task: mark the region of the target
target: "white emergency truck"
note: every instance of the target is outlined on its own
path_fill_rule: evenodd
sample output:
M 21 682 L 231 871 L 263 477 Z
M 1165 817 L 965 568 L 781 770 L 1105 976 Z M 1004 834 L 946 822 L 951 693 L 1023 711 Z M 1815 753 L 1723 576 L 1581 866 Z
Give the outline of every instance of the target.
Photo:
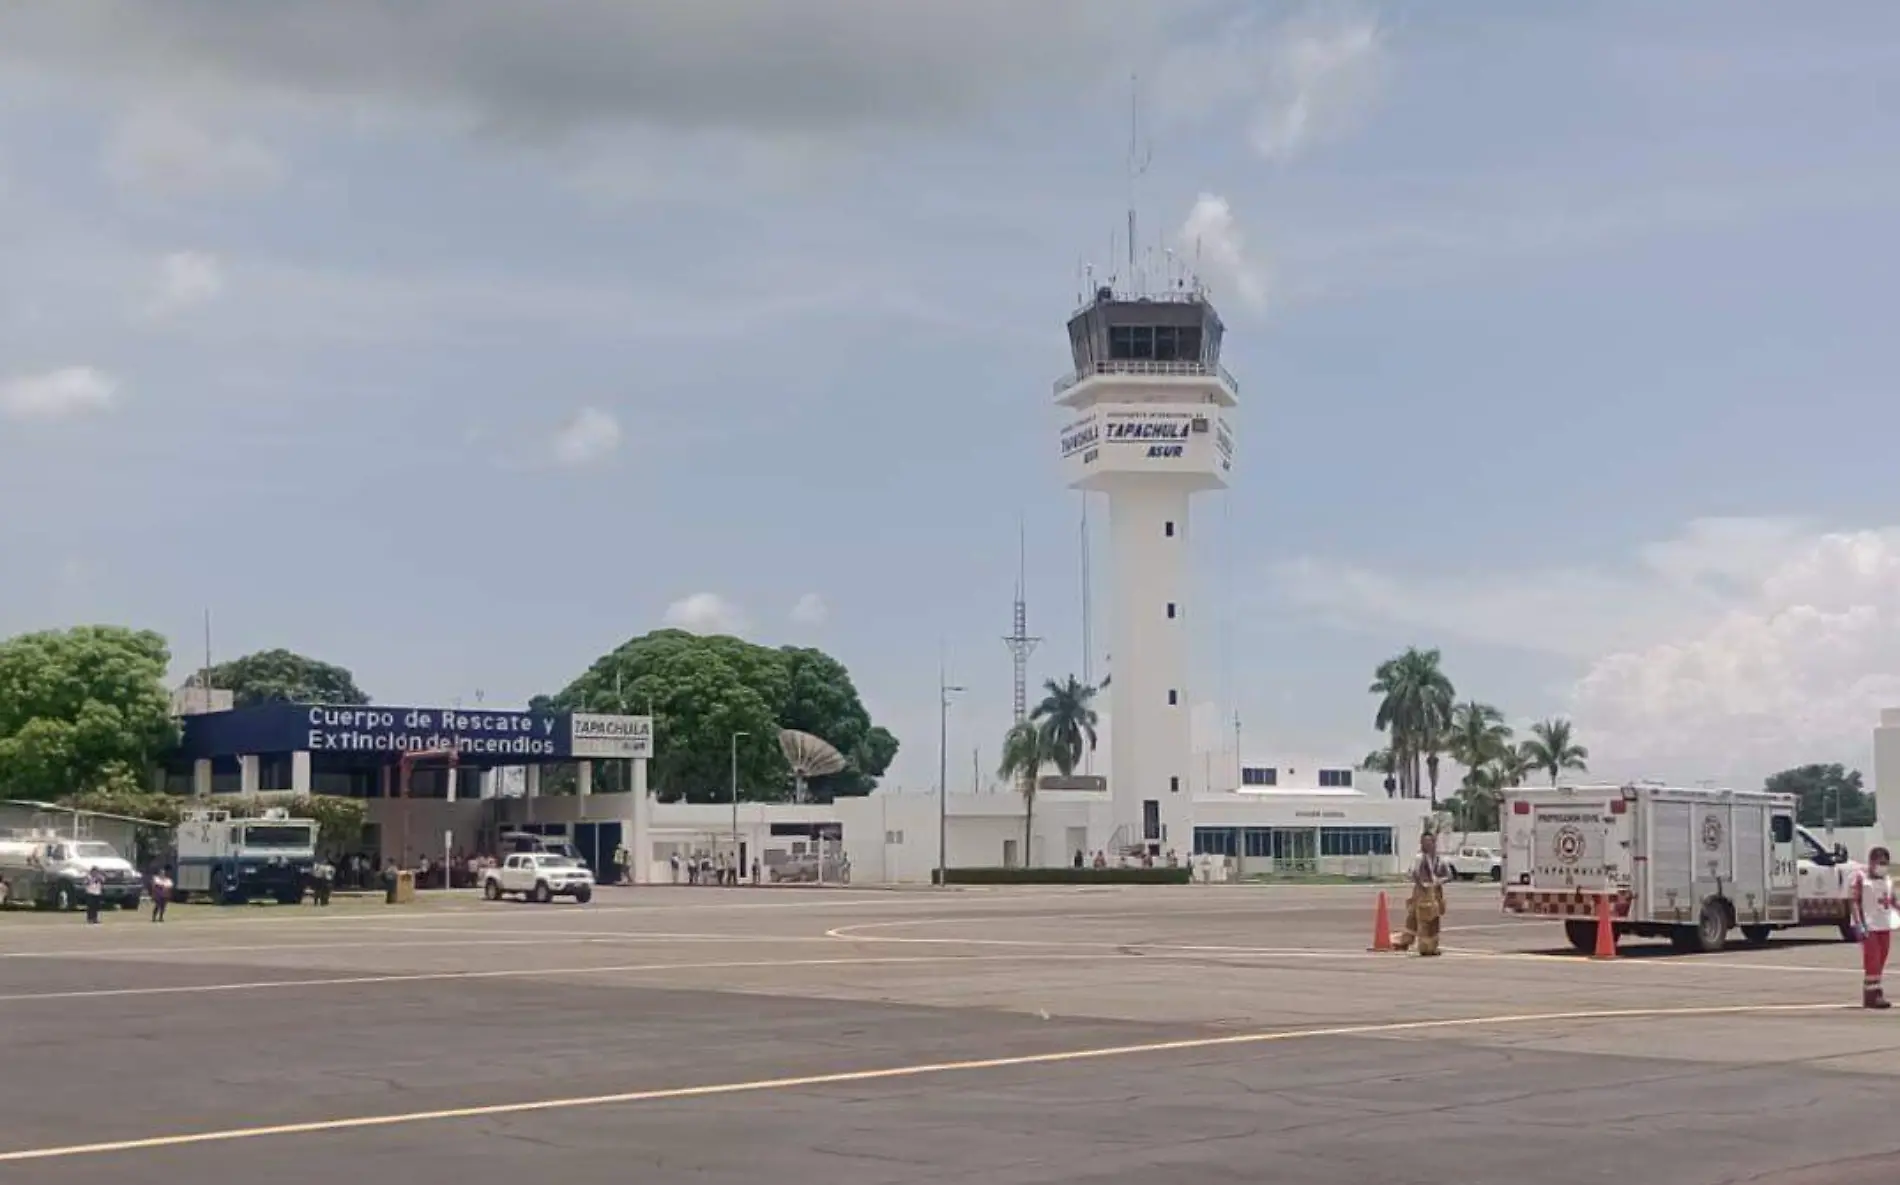
M 1720 951 L 1737 927 L 1747 942 L 1760 945 L 1776 929 L 1822 924 L 1839 927 L 1847 938 L 1847 893 L 1854 867 L 1843 848 L 1829 849 L 1795 823 L 1796 799 L 1791 795 L 1636 784 L 1507 789 L 1502 802 L 1504 909 L 1507 913 L 1562 919 L 1569 942 L 1581 952 L 1595 949 L 1598 902 L 1607 899 L 1616 936 L 1667 937 L 1680 951 Z
M 187 812 L 175 830 L 175 896 L 180 902 L 201 893 L 216 903 L 243 903 L 255 898 L 273 898 L 283 904 L 299 903 L 314 860 L 319 826 L 314 820 L 292 818 L 284 808 L 269 808 L 257 817 L 233 818 L 227 810 L 195 809 Z
M 85 885 L 91 874 L 99 874 L 104 904 L 129 910 L 138 908 L 143 882 L 134 867 L 108 842 L 59 834 L 52 830 L 34 830 L 0 835 L 0 883 L 5 885 L 4 901 L 9 904 L 33 904 L 40 908 L 67 910 L 85 902 Z

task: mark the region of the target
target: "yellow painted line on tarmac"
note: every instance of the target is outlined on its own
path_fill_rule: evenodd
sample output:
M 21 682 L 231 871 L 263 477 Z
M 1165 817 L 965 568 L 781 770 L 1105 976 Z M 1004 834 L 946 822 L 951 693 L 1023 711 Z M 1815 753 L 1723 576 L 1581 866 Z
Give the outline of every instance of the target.
M 634 1104 L 679 1101 L 933 1076 L 1317 1039 L 1521 1025 L 1842 1011 L 1852 1006 L 1838 1003 L 1785 1004 L 1615 1009 L 1478 1016 L 1256 1032 L 838 1072 L 473 1106 L 366 1115 L 315 1121 L 212 1130 L 0 1152 L 0 1163 L 67 1159 L 301 1135 L 324 1135 L 369 1129 Z

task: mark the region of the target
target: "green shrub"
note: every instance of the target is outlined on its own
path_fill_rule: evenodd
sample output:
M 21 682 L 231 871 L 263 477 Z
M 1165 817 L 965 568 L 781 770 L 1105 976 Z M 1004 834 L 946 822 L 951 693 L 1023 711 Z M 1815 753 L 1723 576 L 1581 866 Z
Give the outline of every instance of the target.
M 1192 870 L 1187 867 L 1113 867 L 1100 869 L 1090 868 L 1021 868 L 975 867 L 971 868 L 951 868 L 944 871 L 944 879 L 951 884 L 1185 884 L 1190 882 Z M 939 883 L 937 874 L 933 870 L 932 883 Z

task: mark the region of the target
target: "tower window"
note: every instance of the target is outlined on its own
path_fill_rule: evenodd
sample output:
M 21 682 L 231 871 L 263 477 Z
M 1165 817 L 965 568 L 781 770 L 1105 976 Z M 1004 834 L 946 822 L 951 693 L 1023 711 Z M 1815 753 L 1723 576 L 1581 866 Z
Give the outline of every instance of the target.
M 1242 784 L 1249 786 L 1277 786 L 1277 769 L 1273 767 L 1242 766 Z
M 1318 773 L 1318 783 L 1321 788 L 1351 788 L 1353 784 L 1353 772 L 1349 769 L 1321 769 Z
M 1178 703 L 1178 693 L 1176 689 L 1169 689 L 1168 694 L 1168 704 L 1175 707 Z
M 1180 780 L 1178 776 L 1171 776 L 1169 780 L 1171 793 L 1178 793 L 1180 788 Z
M 1177 615 L 1177 608 L 1175 603 L 1169 601 L 1166 608 L 1166 616 L 1170 619 L 1175 619 Z
M 1164 522 L 1164 536 L 1171 538 L 1175 536 L 1175 524 L 1172 520 Z

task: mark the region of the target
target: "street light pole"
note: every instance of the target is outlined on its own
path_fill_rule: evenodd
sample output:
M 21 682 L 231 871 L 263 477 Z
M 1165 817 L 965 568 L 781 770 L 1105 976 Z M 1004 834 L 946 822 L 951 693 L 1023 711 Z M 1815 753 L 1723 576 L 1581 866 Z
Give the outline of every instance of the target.
M 948 684 L 944 670 L 940 664 L 940 767 L 939 790 L 939 844 L 937 882 L 940 887 L 946 885 L 947 867 L 947 713 L 952 694 L 963 692 L 963 687 Z
M 743 731 L 735 731 L 731 737 L 731 831 L 732 859 L 736 862 L 739 857 L 738 830 L 738 788 L 737 745 L 738 739 L 750 735 Z

